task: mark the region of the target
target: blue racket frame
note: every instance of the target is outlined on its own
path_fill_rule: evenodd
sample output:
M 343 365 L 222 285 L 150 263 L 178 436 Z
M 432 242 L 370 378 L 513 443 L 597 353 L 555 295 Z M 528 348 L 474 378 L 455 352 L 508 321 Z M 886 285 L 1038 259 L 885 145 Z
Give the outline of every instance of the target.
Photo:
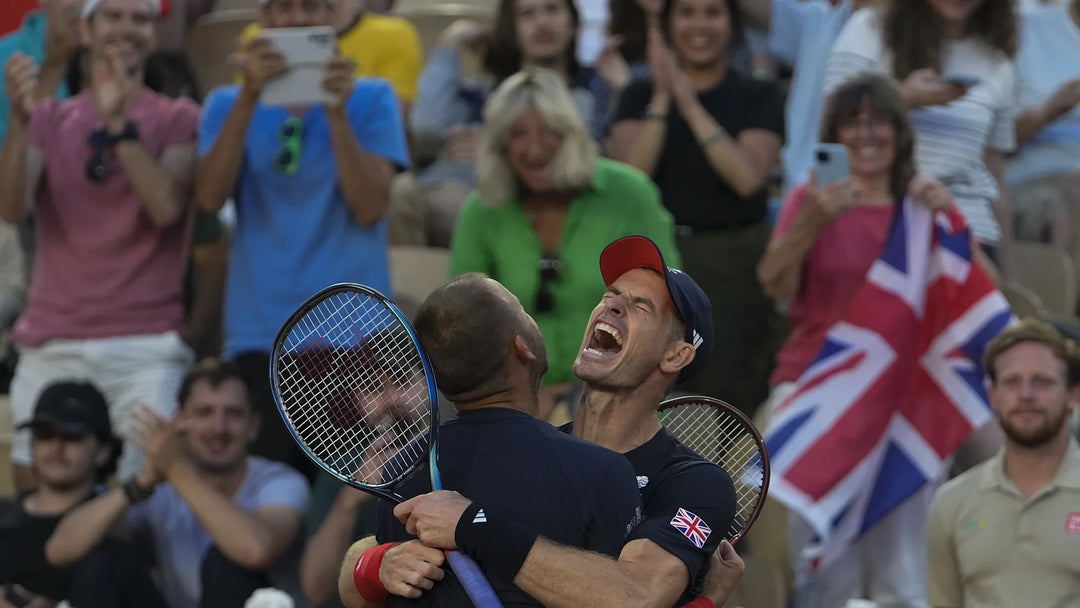
M 296 432 L 294 424 L 282 403 L 281 397 L 279 356 L 288 337 L 300 319 L 328 298 L 338 293 L 349 292 L 359 293 L 378 300 L 392 313 L 405 329 L 417 350 L 423 368 L 431 406 L 428 432 L 429 450 L 428 462 L 433 490 L 443 490 L 438 460 L 439 396 L 432 366 L 410 322 L 392 300 L 378 290 L 365 285 L 350 283 L 339 283 L 327 287 L 313 295 L 291 314 L 279 330 L 274 341 L 270 359 L 270 381 L 276 406 L 294 440 L 302 449 L 309 459 L 334 478 L 350 486 L 396 503 L 404 502 L 404 498 L 389 488 L 413 474 L 423 461 L 417 458 L 399 477 L 377 486 L 360 483 L 338 471 L 315 454 Z M 502 604 L 474 560 L 459 551 L 450 551 L 445 555 L 466 592 L 477 608 L 502 608 Z

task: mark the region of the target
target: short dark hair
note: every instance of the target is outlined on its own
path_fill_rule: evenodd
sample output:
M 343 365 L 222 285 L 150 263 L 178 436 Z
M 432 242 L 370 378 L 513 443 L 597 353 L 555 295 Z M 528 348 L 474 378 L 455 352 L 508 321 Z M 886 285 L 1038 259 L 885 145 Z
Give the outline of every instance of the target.
M 211 387 L 216 389 L 229 380 L 237 380 L 243 384 L 248 395 L 247 403 L 249 408 L 254 408 L 250 398 L 251 391 L 246 379 L 239 366 L 231 362 L 223 362 L 214 358 L 207 358 L 195 364 L 186 374 L 181 384 L 178 395 L 179 407 L 183 409 L 195 384 L 201 381 L 209 383 Z
M 992 383 L 997 384 L 996 360 L 1000 355 L 1019 344 L 1029 342 L 1042 344 L 1049 348 L 1057 358 L 1065 364 L 1067 385 L 1070 388 L 1080 385 L 1080 351 L 1075 342 L 1067 338 L 1051 325 L 1036 319 L 1028 318 L 1004 330 L 989 343 L 984 354 L 984 365 Z
M 506 299 L 502 298 L 487 282 L 488 277 L 479 273 L 469 273 L 455 278 L 437 289 L 425 299 L 416 313 L 414 325 L 420 344 L 428 355 L 440 389 L 451 400 L 464 395 L 475 396 L 481 388 L 493 393 L 507 388 L 497 384 L 501 377 L 500 372 L 519 328 L 520 321 Z
M 842 122 L 856 118 L 864 107 L 885 116 L 894 128 L 895 155 L 890 174 L 890 192 L 895 202 L 902 200 L 907 192 L 910 182 L 916 175 L 914 152 L 915 146 L 915 132 L 908 118 L 908 113 L 897 88 L 887 77 L 868 73 L 854 76 L 842 84 L 828 97 L 821 127 L 820 141 L 828 143 L 838 143 L 838 130 Z
M 497 13 L 484 59 L 484 68 L 494 76 L 496 83 L 499 83 L 521 70 L 523 58 L 516 28 L 516 12 L 517 0 L 501 0 Z M 574 0 L 562 0 L 570 12 L 575 35 L 571 37 L 566 54 L 568 73 L 571 81 L 577 80 L 581 68 L 577 58 L 577 38 L 576 33 L 580 25 L 580 17 Z

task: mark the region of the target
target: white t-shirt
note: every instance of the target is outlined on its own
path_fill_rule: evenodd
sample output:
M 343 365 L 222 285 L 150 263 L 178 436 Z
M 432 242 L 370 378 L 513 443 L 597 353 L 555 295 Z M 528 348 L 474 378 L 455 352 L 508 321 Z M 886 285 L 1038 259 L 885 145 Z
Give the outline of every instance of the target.
M 945 105 L 927 106 L 911 111 L 909 116 L 916 133 L 916 165 L 921 174 L 936 178 L 946 185 L 978 238 L 986 244 L 996 244 L 1000 238 L 1000 228 L 992 211 L 1000 193 L 997 183 L 985 165 L 984 154 L 987 150 L 1010 152 L 1015 146 L 1016 82 L 1013 65 L 1007 56 L 976 37 L 947 42 L 942 52 L 942 74 L 978 77 L 979 81 L 964 97 Z M 884 47 L 880 14 L 872 9 L 863 9 L 852 15 L 838 38 L 829 58 L 825 86 L 827 95 L 850 77 L 867 72 L 892 75 L 892 54 Z
M 1060 85 L 1069 80 L 1080 77 L 1080 31 L 1070 15 L 1068 5 L 1049 5 L 1037 7 L 1022 14 L 1020 46 L 1015 62 L 1019 89 L 1019 106 L 1021 114 L 1048 101 Z M 1006 174 L 1009 184 L 1018 184 L 1031 179 L 1073 170 L 1080 167 L 1080 108 L 1074 108 L 1069 112 L 1045 126 L 1019 148 L 1018 153 L 1009 163 Z
M 147 501 L 133 506 L 127 512 L 127 521 L 136 529 L 149 529 L 153 539 L 156 559 L 161 574 L 163 595 L 171 608 L 197 608 L 202 593 L 200 575 L 202 559 L 214 543 L 196 517 L 171 484 L 166 483 L 159 486 Z M 305 477 L 287 465 L 252 456 L 248 461 L 247 475 L 233 498 L 234 502 L 249 512 L 270 505 L 285 505 L 303 513 L 309 500 L 309 489 Z M 291 552 L 285 554 L 267 573 L 274 586 L 290 594 L 298 607 L 308 605 L 300 590 L 298 576 L 300 547 L 298 543 Z
M 824 101 L 824 84 L 826 64 L 834 41 L 852 13 L 852 0 L 845 0 L 834 7 L 826 2 L 798 0 L 772 0 L 771 18 L 768 40 L 769 53 L 794 68 L 785 115 L 786 141 L 782 153 L 785 192 L 806 181 L 813 163 L 813 149 L 818 140 Z

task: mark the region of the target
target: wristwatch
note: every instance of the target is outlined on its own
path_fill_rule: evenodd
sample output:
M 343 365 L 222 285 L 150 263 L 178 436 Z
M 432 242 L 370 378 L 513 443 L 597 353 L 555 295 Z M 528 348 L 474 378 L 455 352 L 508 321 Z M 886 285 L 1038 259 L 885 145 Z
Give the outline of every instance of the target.
M 125 124 L 122 130 L 118 133 L 114 134 L 110 132 L 108 135 L 108 143 L 111 146 L 124 141 L 139 140 L 139 133 L 137 125 L 132 121 L 128 120 Z
M 124 493 L 130 504 L 137 504 L 151 497 L 154 492 L 154 485 L 148 488 L 141 486 L 138 482 L 136 477 L 132 477 L 122 484 L 122 488 Z

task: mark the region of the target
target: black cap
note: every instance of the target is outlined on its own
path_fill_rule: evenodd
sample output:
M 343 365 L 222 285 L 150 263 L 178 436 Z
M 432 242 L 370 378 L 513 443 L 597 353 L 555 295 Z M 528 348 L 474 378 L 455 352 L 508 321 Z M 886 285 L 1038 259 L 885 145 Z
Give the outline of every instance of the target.
M 688 274 L 666 265 L 659 249 L 653 241 L 643 236 L 627 236 L 612 242 L 601 253 L 600 270 L 607 287 L 628 271 L 640 268 L 652 269 L 664 276 L 670 296 L 680 318 L 686 327 L 685 340 L 695 348 L 694 360 L 679 373 L 678 382 L 685 381 L 704 366 L 711 354 L 713 346 L 713 328 L 711 303 L 702 289 Z
M 91 434 L 106 442 L 113 439 L 108 406 L 104 396 L 95 386 L 87 382 L 71 381 L 62 381 L 50 385 L 41 392 L 36 403 L 32 419 L 20 425 L 19 429 L 42 427 L 50 428 L 73 434 Z

